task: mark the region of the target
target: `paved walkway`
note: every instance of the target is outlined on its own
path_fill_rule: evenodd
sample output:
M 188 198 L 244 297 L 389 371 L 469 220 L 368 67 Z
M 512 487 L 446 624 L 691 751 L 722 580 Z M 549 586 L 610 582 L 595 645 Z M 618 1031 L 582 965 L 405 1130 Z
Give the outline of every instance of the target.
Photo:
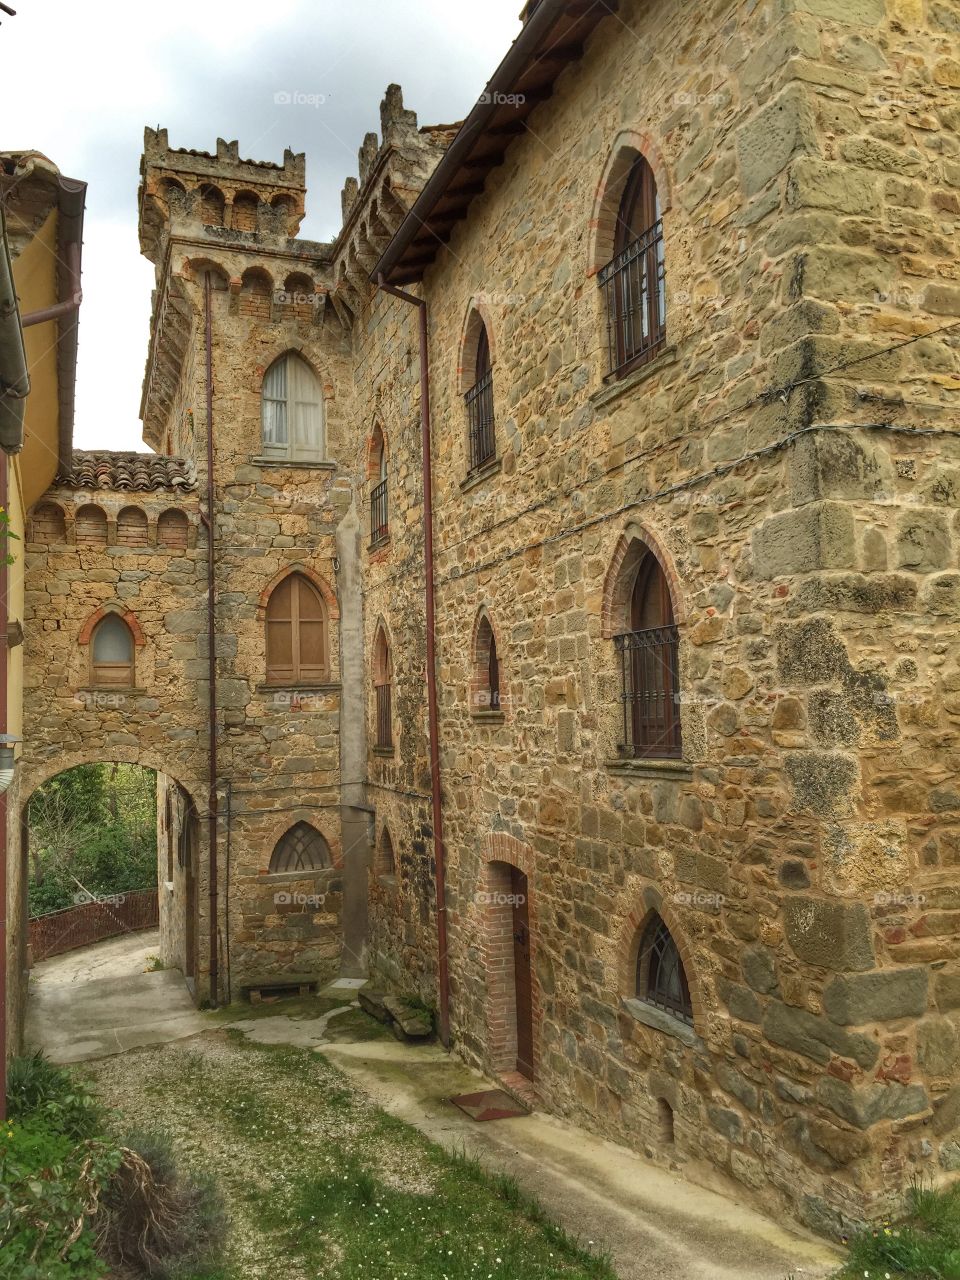
M 621 1280 L 804 1280 L 834 1274 L 840 1256 L 816 1238 L 798 1235 L 731 1198 L 703 1188 L 659 1168 L 624 1148 L 538 1112 L 521 1119 L 474 1123 L 445 1099 L 489 1086 L 482 1076 L 435 1046 L 411 1046 L 380 1040 L 361 1043 L 341 1042 L 323 1046 L 322 1052 L 365 1088 L 385 1110 L 411 1124 L 448 1149 L 465 1150 L 491 1169 L 508 1172 L 574 1235 L 603 1244 Z M 255 1035 L 268 1034 L 261 1021 Z
M 67 1063 L 108 1056 L 132 1048 L 188 1037 L 206 1029 L 210 1025 L 196 1009 L 178 970 L 145 972 L 159 950 L 159 933 L 155 930 L 126 935 L 40 962 L 32 971 L 29 987 L 25 1038 L 29 1048 L 41 1047 L 54 1062 Z

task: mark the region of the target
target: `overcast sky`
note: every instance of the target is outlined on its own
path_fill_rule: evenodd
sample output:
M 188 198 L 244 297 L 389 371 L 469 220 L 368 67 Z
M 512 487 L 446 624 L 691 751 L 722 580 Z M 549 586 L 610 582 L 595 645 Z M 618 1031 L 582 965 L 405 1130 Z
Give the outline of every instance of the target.
M 78 448 L 143 449 L 138 418 L 154 269 L 138 252 L 136 196 L 144 125 L 168 127 L 171 146 L 214 151 L 216 137 L 239 140 L 241 157 L 280 162 L 286 145 L 307 154 L 307 215 L 300 233 L 309 239 L 330 240 L 338 229 L 340 191 L 347 174 L 357 174 L 357 152 L 365 132 L 379 129 L 379 104 L 388 83 L 399 82 L 421 125 L 463 119 L 518 31 L 521 0 L 255 0 L 168 0 L 157 6 L 138 0 L 11 0 L 18 15 L 1 23 L 0 150 L 39 149 L 65 174 L 88 182 L 75 437 Z M 317 96 L 318 105 L 277 105 L 273 96 L 281 91 Z

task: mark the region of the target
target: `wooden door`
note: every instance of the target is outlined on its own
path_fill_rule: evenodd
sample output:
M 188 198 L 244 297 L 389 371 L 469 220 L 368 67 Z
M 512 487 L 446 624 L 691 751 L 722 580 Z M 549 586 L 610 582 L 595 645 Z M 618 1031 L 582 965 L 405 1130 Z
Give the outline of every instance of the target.
M 529 924 L 527 876 L 516 868 L 511 868 L 511 891 L 513 902 L 514 969 L 515 979 L 517 1036 L 517 1071 L 530 1079 L 534 1079 L 531 954 Z

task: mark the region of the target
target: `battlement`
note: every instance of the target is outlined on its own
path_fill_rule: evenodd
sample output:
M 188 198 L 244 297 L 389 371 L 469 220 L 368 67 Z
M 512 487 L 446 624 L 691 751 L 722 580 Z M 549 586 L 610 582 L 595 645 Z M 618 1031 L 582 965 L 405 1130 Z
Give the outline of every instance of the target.
M 139 195 L 141 252 L 157 263 L 166 232 L 177 230 L 195 234 L 209 228 L 251 239 L 285 240 L 297 236 L 305 210 L 305 155 L 285 148 L 282 164 L 240 158 L 238 141 L 217 140 L 215 153 L 185 148 L 170 148 L 167 129 L 145 129 Z

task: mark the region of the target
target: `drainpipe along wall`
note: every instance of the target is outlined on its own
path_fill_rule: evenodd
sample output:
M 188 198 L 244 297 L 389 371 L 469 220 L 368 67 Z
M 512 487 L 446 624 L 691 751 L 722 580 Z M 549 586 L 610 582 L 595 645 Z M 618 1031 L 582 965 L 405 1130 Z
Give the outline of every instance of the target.
M 206 411 L 207 423 L 207 481 L 205 523 L 207 530 L 208 554 L 207 574 L 209 721 L 208 835 L 209 857 L 210 1002 L 212 1007 L 217 1007 L 219 994 L 218 951 L 218 871 L 217 858 L 218 802 L 217 783 L 218 775 L 216 645 L 215 512 L 213 394 L 212 365 L 212 276 L 206 272 L 204 288 Z
M 446 877 L 441 798 L 435 635 L 435 613 L 431 446 L 427 305 L 425 300 L 388 284 L 381 273 L 376 283 L 380 289 L 418 308 L 419 330 L 422 454 L 422 476 L 424 500 L 425 610 L 427 684 L 432 818 L 436 875 L 436 901 L 438 952 L 439 1030 L 442 1043 L 448 1048 L 450 1041 L 449 1003 L 449 977 L 447 952 Z
M 7 1047 L 8 1032 L 7 999 L 8 966 L 7 959 L 7 906 L 8 884 L 7 866 L 8 848 L 7 823 L 7 796 L 3 793 L 0 797 L 0 1120 L 6 1120 Z M 9 572 L 5 556 L 5 549 L 0 545 L 0 734 L 8 733 L 8 668 Z M 9 464 L 7 454 L 0 449 L 0 506 L 5 512 L 8 508 Z

